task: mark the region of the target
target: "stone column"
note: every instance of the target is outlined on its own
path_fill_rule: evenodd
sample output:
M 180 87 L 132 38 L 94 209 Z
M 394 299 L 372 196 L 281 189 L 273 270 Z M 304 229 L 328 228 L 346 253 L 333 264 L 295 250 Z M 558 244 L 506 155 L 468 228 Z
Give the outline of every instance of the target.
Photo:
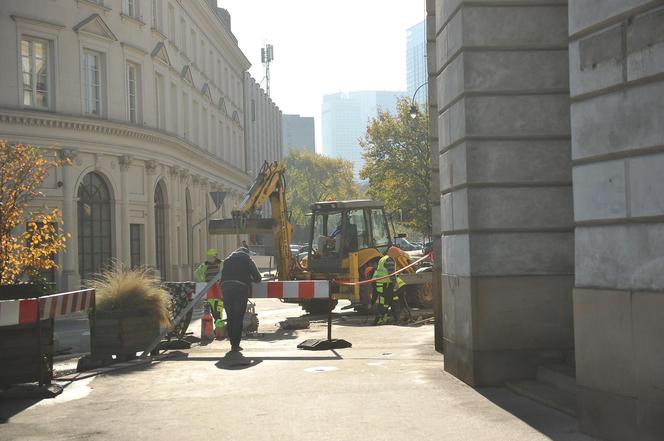
M 454 2 L 437 0 L 436 32 L 437 60 L 436 67 L 441 201 L 444 338 L 445 369 L 470 385 L 499 385 L 510 379 L 534 377 L 538 365 L 549 360 L 563 361 L 573 351 L 572 297 L 574 258 L 570 152 L 567 5 L 564 1 L 539 4 L 501 0 L 480 3 L 466 0 Z
M 431 193 L 430 197 L 432 216 L 432 230 L 431 235 L 432 249 L 434 256 L 432 288 L 434 314 L 435 318 L 434 329 L 434 346 L 437 351 L 443 352 L 443 323 L 444 319 L 442 305 L 442 274 L 441 241 L 442 232 L 440 215 L 441 211 L 438 135 L 438 122 L 436 58 L 436 33 L 435 0 L 426 0 L 427 11 L 426 32 L 427 36 L 428 100 L 429 126 L 429 140 L 431 159 Z
M 147 191 L 146 189 L 147 207 L 146 238 L 147 251 L 146 255 L 147 265 L 156 269 L 156 251 L 155 236 L 156 232 L 155 227 L 155 215 L 154 192 L 156 184 L 156 174 L 157 162 L 154 160 L 150 160 L 145 162 L 145 166 L 147 181 Z
M 574 296 L 574 320 L 580 429 L 598 438 L 609 440 L 664 440 L 664 277 L 664 32 L 664 8 L 663 3 L 643 0 L 607 1 L 570 0 L 570 56 L 572 143 L 574 194 L 576 273 Z
M 129 213 L 129 191 L 127 187 L 128 175 L 128 171 L 132 161 L 131 155 L 124 155 L 118 159 L 121 175 L 120 183 L 121 199 L 121 220 L 122 224 L 120 229 L 121 239 L 121 258 L 123 263 L 128 266 L 131 265 L 131 251 L 130 236 Z
M 73 169 L 77 154 L 78 153 L 70 149 L 63 149 L 59 151 L 61 159 L 67 159 L 73 163 L 63 167 L 63 219 L 65 232 L 71 234 L 67 241 L 67 246 L 64 257 L 62 276 L 63 289 L 68 291 L 80 288 L 80 276 L 78 266 L 78 243 L 77 212 L 77 198 L 76 177 Z

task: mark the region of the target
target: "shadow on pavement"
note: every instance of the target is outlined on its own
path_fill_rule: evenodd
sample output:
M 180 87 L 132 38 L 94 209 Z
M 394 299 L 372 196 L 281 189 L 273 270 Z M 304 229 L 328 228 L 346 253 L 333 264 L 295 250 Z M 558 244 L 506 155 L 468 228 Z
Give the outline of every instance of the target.
M 31 406 L 42 400 L 37 398 L 29 399 L 18 399 L 2 398 L 0 401 L 0 425 L 5 424 L 9 422 L 10 418 L 22 412 Z
M 278 328 L 273 332 L 259 332 L 255 334 L 250 334 L 242 338 L 244 340 L 256 340 L 270 342 L 286 340 L 290 340 L 298 338 L 294 331 L 295 330 L 285 330 Z
M 216 367 L 220 369 L 231 370 L 240 370 L 250 368 L 262 363 L 263 360 L 261 359 L 250 357 L 249 358 L 245 357 L 239 352 L 227 352 L 224 357 L 215 364 Z
M 474 390 L 482 396 L 548 437 L 553 441 L 592 441 L 595 439 L 579 432 L 578 419 L 514 393 L 503 387 L 482 387 Z

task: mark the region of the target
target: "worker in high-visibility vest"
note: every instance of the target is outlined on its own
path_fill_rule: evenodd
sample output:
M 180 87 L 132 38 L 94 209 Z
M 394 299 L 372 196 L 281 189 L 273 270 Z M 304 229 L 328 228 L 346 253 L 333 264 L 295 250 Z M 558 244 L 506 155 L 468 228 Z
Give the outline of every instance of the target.
M 223 263 L 218 257 L 218 251 L 212 248 L 207 251 L 207 259 L 198 267 L 194 273 L 194 279 L 198 282 L 208 282 L 223 269 Z M 207 294 L 207 302 L 210 304 L 211 312 L 215 321 L 222 319 L 224 308 L 222 294 L 219 282 L 216 282 L 209 290 Z
M 374 324 L 385 324 L 389 321 L 388 310 L 389 310 L 395 323 L 399 323 L 401 309 L 400 306 L 400 290 L 405 284 L 399 276 L 392 275 L 392 276 L 379 280 L 375 282 L 376 291 L 378 295 L 378 303 L 374 320 Z M 374 279 L 385 277 L 395 272 L 395 260 L 387 254 L 380 259 L 376 269 L 373 274 Z

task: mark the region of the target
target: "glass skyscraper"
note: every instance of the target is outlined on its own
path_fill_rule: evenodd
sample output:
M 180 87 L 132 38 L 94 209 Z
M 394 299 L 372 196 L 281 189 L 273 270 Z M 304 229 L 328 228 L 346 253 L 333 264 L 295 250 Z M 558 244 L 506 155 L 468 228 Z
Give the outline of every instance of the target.
M 355 177 L 359 179 L 359 172 L 364 163 L 362 156 L 362 149 L 359 144 L 359 139 L 365 136 L 367 127 L 370 119 L 376 117 L 379 111 L 388 111 L 395 115 L 397 98 L 406 94 L 402 91 L 353 91 L 355 92 L 329 94 L 323 97 L 322 114 L 322 140 L 323 154 L 332 157 L 339 157 L 353 161 Z
M 411 99 L 417 88 L 427 82 L 426 26 L 425 20 L 408 29 L 407 32 L 406 58 L 407 68 L 407 93 Z M 417 93 L 415 100 L 421 104 L 425 104 L 427 100 L 427 91 L 428 87 L 424 85 Z

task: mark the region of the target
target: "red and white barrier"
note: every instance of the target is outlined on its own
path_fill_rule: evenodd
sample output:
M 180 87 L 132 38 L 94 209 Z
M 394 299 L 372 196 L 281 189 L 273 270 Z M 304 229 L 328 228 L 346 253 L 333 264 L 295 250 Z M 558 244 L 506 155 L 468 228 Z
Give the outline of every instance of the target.
M 326 280 L 300 280 L 296 281 L 268 281 L 253 284 L 251 298 L 272 298 L 283 299 L 281 298 L 301 299 L 328 298 L 330 294 L 330 283 Z M 196 292 L 200 291 L 205 285 L 205 283 L 196 283 Z
M 52 318 L 59 318 L 68 316 L 75 313 L 84 311 L 95 306 L 95 289 L 87 289 L 42 297 L 38 299 L 6 300 L 0 301 L 0 326 L 36 323 L 38 315 L 41 319 Z
M 321 299 L 328 298 L 330 294 L 330 283 L 326 280 L 300 280 L 296 281 L 272 281 L 257 283 L 253 284 L 252 294 L 252 298 L 305 299 Z

